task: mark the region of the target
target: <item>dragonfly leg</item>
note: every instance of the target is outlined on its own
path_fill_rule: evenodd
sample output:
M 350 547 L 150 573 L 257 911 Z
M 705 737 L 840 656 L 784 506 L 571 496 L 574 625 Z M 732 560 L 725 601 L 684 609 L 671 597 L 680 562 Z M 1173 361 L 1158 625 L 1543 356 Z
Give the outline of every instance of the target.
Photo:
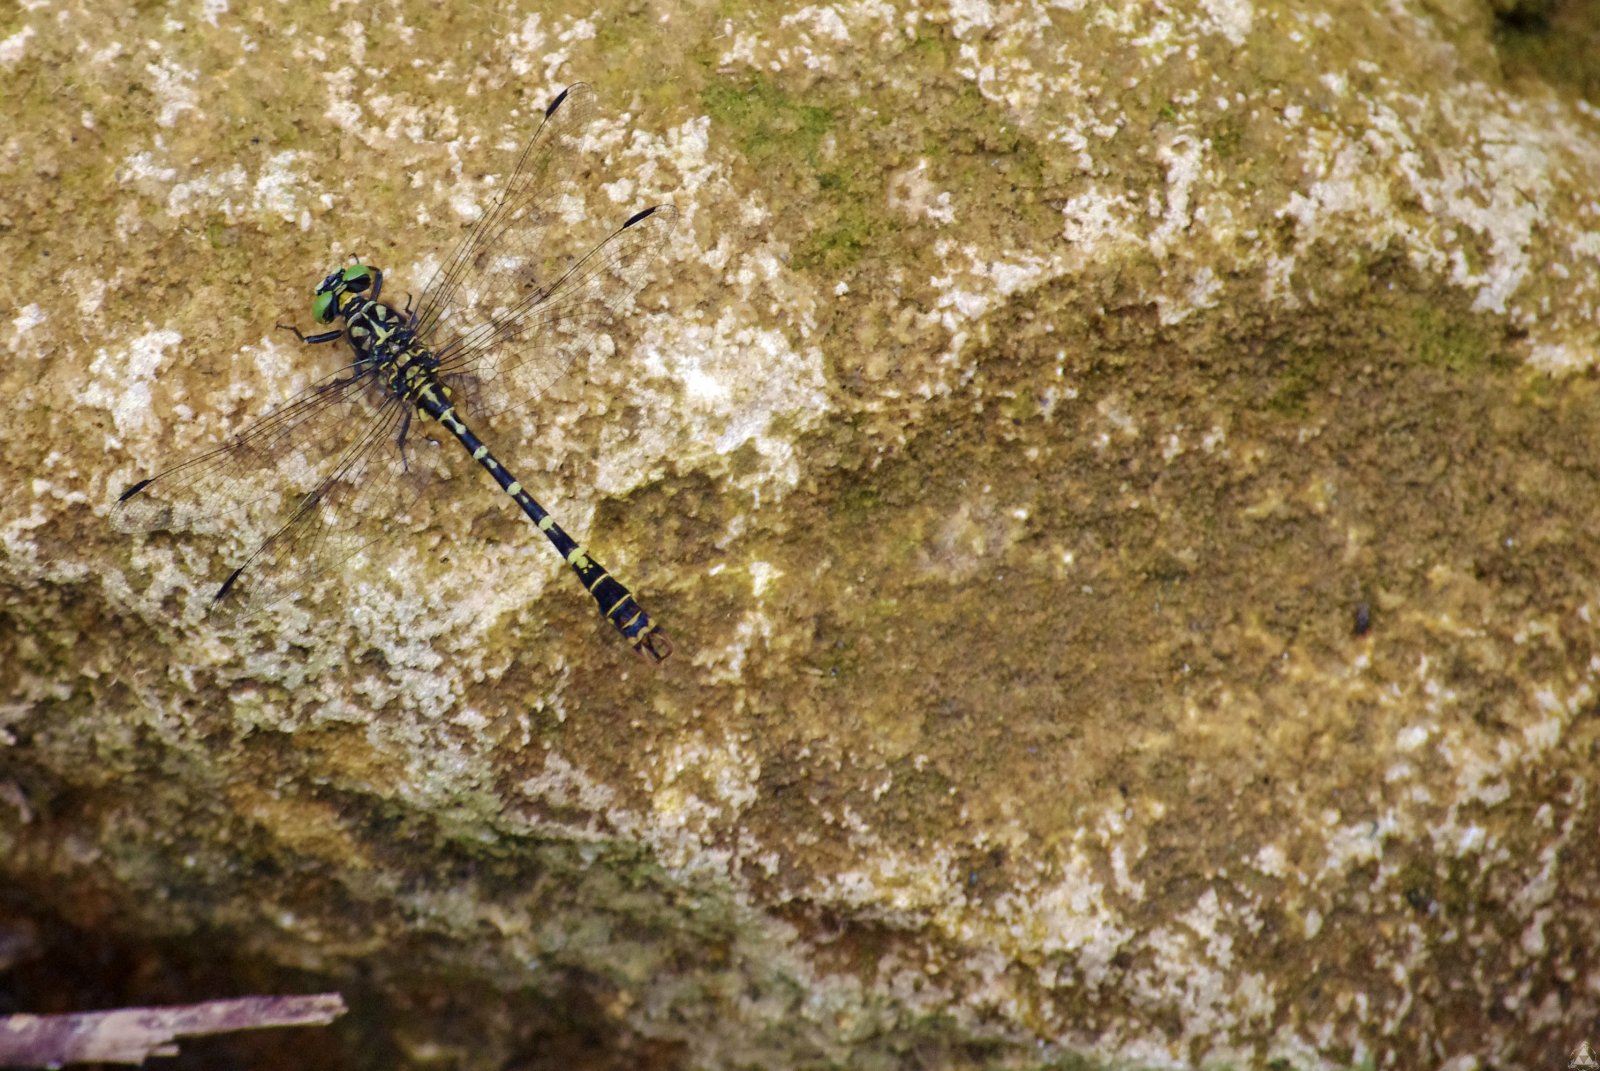
M 406 441 L 412 419 L 415 414 L 415 410 L 408 408 L 404 414 L 397 438 L 397 446 L 402 463 L 402 471 L 408 473 L 409 466 L 406 448 Z
M 281 324 L 274 325 L 279 329 L 290 331 L 304 344 L 321 344 L 333 341 L 343 336 L 344 332 L 340 329 L 309 336 L 302 333 L 296 326 Z

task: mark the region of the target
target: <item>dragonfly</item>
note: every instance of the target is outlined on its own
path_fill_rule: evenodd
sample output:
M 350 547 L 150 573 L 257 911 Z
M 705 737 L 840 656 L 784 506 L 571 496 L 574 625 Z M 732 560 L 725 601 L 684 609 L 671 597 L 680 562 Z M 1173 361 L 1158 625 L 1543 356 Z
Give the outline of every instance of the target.
M 350 360 L 218 445 L 126 487 L 112 510 L 113 526 L 127 532 L 248 528 L 266 534 L 217 588 L 207 613 L 234 622 L 287 599 L 381 538 L 411 503 L 440 489 L 415 466 L 407 441 L 416 421 L 443 429 L 478 463 L 555 548 L 595 600 L 600 613 L 636 651 L 659 663 L 670 655 L 673 646 L 630 591 L 554 520 L 469 425 L 524 405 L 542 394 L 583 357 L 601 356 L 612 343 L 609 331 L 630 309 L 677 214 L 662 203 L 635 212 L 592 248 L 572 236 L 571 213 L 583 155 L 581 141 L 596 106 L 592 87 L 578 82 L 550 102 L 503 188 L 437 269 L 418 300 L 398 307 L 383 300 L 383 271 L 359 261 L 334 270 L 315 288 L 311 315 L 326 330 L 311 334 L 281 323 L 308 347 L 347 342 Z

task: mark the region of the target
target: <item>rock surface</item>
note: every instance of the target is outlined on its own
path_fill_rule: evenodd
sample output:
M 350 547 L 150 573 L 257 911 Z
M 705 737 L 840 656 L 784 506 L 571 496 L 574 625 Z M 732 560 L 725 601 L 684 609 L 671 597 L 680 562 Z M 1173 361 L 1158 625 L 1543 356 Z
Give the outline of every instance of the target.
M 393 1067 L 1562 1067 L 1599 1013 L 1600 391 L 1600 15 L 1579 2 L 993 4 L 934 6 L 357 5 L 30 6 L 0 25 L 3 83 L 0 483 L 0 909 L 18 933 L 71 931 L 169 965 L 206 948 L 212 970 L 343 986 L 355 1009 L 328 1060 Z M 669 200 L 682 219 L 615 347 L 501 426 L 520 477 L 664 622 L 678 653 L 658 671 L 631 656 L 539 538 L 463 458 L 338 577 L 226 634 L 206 623 L 204 602 L 262 532 L 121 537 L 105 521 L 117 492 L 159 464 L 207 447 L 332 367 L 273 324 L 308 321 L 309 287 L 350 253 L 385 265 L 395 294 L 417 287 L 477 210 L 545 101 L 580 77 L 600 95 L 593 156 L 618 211 Z

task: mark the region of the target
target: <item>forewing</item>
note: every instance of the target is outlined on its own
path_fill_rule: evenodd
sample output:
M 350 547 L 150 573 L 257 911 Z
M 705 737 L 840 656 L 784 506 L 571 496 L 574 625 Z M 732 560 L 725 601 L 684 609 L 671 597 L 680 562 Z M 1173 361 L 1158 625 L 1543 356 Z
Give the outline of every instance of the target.
M 495 201 L 462 239 L 425 288 L 417 308 L 416 332 L 424 340 L 447 340 L 480 318 L 473 313 L 513 304 L 529 281 L 518 269 L 519 258 L 542 248 L 547 227 L 560 219 L 560 199 L 568 195 L 574 171 L 582 157 L 578 144 L 594 113 L 594 91 L 585 83 L 576 83 L 558 95 L 520 155 L 514 171 Z
M 475 377 L 479 388 L 474 411 L 489 415 L 512 408 L 541 393 L 577 359 L 593 351 L 606 331 L 628 307 L 648 276 L 654 257 L 677 216 L 671 206 L 656 206 L 636 214 L 599 245 L 562 270 L 547 287 L 529 289 L 513 304 L 438 351 L 441 374 L 465 373 Z

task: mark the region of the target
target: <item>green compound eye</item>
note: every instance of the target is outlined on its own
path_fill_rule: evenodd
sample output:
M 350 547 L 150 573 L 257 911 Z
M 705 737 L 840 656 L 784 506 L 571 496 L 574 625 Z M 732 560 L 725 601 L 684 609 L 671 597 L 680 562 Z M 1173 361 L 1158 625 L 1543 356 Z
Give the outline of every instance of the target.
M 334 311 L 334 295 L 330 293 L 321 293 L 316 296 L 313 306 L 313 313 L 317 322 L 325 324 L 332 322 Z
M 371 269 L 364 265 L 353 265 L 344 269 L 342 273 L 343 280 L 353 290 L 359 291 L 367 288 L 371 281 Z

